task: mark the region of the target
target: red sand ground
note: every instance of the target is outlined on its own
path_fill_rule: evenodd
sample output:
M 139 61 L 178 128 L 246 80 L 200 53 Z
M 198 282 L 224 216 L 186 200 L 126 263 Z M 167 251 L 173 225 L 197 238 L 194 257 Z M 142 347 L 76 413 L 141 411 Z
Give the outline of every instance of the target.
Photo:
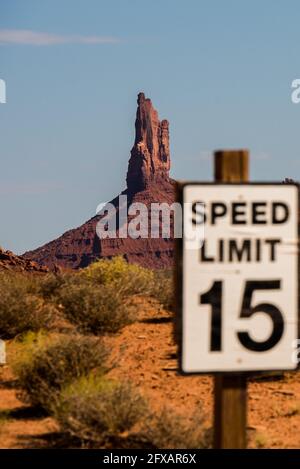
M 184 412 L 202 408 L 206 414 L 206 426 L 210 428 L 212 419 L 212 389 L 213 381 L 210 376 L 198 376 L 184 377 L 177 373 L 176 349 L 172 337 L 172 322 L 168 313 L 156 311 L 153 307 L 143 305 L 144 310 L 140 321 L 125 328 L 120 334 L 105 338 L 111 349 L 116 366 L 110 374 L 115 377 L 131 380 L 149 400 L 152 407 L 157 408 L 167 405 L 173 407 L 178 412 Z M 300 448 L 300 373 L 288 373 L 283 379 L 275 381 L 253 382 L 249 384 L 248 423 L 249 447 L 294 448 Z M 30 448 L 47 446 L 47 437 L 58 428 L 52 419 L 33 415 L 18 398 L 14 388 L 13 375 L 9 364 L 0 370 L 0 448 Z M 12 346 L 8 343 L 8 358 Z

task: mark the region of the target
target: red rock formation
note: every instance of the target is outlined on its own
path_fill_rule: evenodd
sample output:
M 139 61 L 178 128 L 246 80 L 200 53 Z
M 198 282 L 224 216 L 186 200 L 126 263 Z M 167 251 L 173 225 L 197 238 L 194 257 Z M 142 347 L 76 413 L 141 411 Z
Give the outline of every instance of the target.
M 146 189 L 151 184 L 169 180 L 170 161 L 169 144 L 169 124 L 167 120 L 159 121 L 157 111 L 153 108 L 151 100 L 145 98 L 144 93 L 138 94 L 138 106 L 136 115 L 135 128 L 136 131 L 135 142 L 131 152 L 126 180 L 128 191 L 134 193 Z
M 16 255 L 12 252 L 8 250 L 6 251 L 0 247 L 0 271 L 6 270 L 36 272 L 46 272 L 50 270 L 45 266 L 40 265 L 36 262 L 29 259 L 25 259 L 22 257 Z
M 173 264 L 173 239 L 160 237 L 156 239 L 149 237 L 145 239 L 119 238 L 118 233 L 121 226 L 117 226 L 117 237 L 110 239 L 100 239 L 96 232 L 96 227 L 101 216 L 95 216 L 79 227 L 65 233 L 57 239 L 33 251 L 25 253 L 24 257 L 33 259 L 39 263 L 49 266 L 51 269 L 57 266 L 72 268 L 80 268 L 85 267 L 98 258 L 110 258 L 116 255 L 122 255 L 130 262 L 153 268 L 170 268 Z M 128 205 L 135 202 L 143 202 L 148 208 L 152 202 L 173 204 L 175 198 L 174 189 L 174 181 L 169 178 L 170 161 L 169 144 L 169 125 L 167 120 L 159 121 L 157 112 L 153 107 L 150 99 L 146 99 L 142 92 L 138 96 L 138 105 L 135 124 L 136 133 L 134 145 L 131 151 L 127 175 L 127 189 L 121 193 L 128 197 Z M 119 200 L 117 196 L 111 203 L 119 210 Z

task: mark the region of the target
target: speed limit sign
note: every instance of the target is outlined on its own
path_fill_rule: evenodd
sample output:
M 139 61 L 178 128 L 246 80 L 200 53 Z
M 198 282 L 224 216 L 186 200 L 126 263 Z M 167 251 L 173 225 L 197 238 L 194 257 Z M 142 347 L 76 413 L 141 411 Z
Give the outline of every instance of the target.
M 298 186 L 294 184 L 268 184 L 264 183 L 234 184 L 186 183 L 180 187 L 183 212 L 183 230 L 180 253 L 180 276 L 179 283 L 181 308 L 181 370 L 186 373 L 205 372 L 235 372 L 261 370 L 286 370 L 296 368 L 297 364 L 293 358 L 293 347 L 298 337 Z

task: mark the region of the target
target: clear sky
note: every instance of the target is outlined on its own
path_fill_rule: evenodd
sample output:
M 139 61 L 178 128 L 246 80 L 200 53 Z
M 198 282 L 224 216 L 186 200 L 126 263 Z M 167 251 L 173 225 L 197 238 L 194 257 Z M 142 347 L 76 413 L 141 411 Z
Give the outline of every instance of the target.
M 300 4 L 298 0 L 25 0 L 0 0 L 0 79 L 6 80 L 7 104 L 0 104 L 0 218 L 1 224 L 0 245 L 19 253 L 38 246 L 79 225 L 95 214 L 96 206 L 118 194 L 124 188 L 127 164 L 133 142 L 137 92 L 142 91 L 151 98 L 161 117 L 170 120 L 172 176 L 178 179 L 212 180 L 212 160 L 210 155 L 214 149 L 238 147 L 249 148 L 251 152 L 251 180 L 281 180 L 285 177 L 299 179 L 300 167 L 300 105 L 291 103 L 291 81 L 300 77 Z

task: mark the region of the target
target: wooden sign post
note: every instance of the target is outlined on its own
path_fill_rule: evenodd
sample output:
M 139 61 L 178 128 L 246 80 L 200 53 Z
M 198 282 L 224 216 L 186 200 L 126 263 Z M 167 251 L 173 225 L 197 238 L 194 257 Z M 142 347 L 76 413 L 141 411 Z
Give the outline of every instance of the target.
M 231 449 L 229 448 L 241 449 L 246 448 L 247 405 L 247 379 L 245 374 L 236 375 L 224 374 L 214 376 L 214 448 L 219 449 Z M 249 172 L 249 155 L 247 150 L 233 150 L 231 151 L 216 151 L 214 157 L 214 166 L 215 182 L 248 182 Z

